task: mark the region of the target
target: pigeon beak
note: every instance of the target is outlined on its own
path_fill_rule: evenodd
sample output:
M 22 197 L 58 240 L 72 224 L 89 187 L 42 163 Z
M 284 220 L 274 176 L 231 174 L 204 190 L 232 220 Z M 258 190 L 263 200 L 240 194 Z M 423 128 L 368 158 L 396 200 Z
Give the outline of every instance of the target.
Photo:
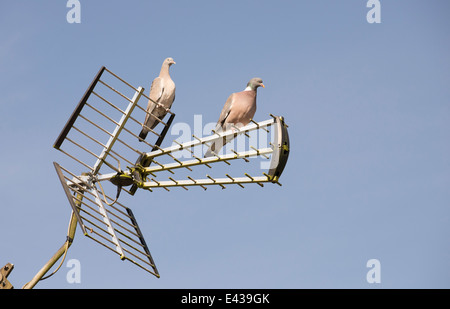
M 264 89 L 265 87 L 265 85 L 261 83 L 261 85 Z

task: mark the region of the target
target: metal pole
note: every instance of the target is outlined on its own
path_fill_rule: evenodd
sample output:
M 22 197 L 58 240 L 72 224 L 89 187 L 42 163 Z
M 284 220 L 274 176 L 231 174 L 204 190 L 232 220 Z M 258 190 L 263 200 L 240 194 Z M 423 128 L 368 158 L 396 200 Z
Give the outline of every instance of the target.
M 67 251 L 71 245 L 73 241 L 75 235 L 77 224 L 77 217 L 73 210 L 72 212 L 68 229 L 68 233 L 66 241 L 63 245 L 53 256 L 41 269 L 33 278 L 30 282 L 26 283 L 23 287 L 23 289 L 32 289 L 43 277 L 50 269 Z M 77 194 L 76 206 L 80 207 L 81 205 L 82 194 Z

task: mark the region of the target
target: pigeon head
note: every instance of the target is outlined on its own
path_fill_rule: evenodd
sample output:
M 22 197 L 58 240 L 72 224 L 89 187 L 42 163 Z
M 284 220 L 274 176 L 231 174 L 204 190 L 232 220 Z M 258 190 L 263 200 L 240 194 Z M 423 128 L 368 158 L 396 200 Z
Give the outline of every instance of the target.
M 164 60 L 164 64 L 168 64 L 166 65 L 171 66 L 172 64 L 176 64 L 176 62 L 172 59 L 174 58 L 169 57 Z
M 247 88 L 245 89 L 254 90 L 256 91 L 257 88 L 261 86 L 261 87 L 265 88 L 265 87 L 261 78 L 255 77 L 256 78 L 252 78 L 247 84 Z

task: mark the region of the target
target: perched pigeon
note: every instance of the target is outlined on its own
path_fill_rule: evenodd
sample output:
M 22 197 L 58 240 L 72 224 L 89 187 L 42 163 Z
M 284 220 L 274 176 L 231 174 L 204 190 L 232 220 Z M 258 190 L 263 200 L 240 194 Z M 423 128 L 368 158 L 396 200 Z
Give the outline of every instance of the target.
M 171 58 L 166 58 L 163 63 L 161 69 L 159 76 L 153 80 L 150 91 L 146 117 L 145 116 L 144 125 L 139 135 L 139 141 L 143 141 L 150 130 L 156 127 L 160 120 L 162 120 L 167 113 L 166 109 L 170 109 L 175 99 L 175 84 L 172 80 L 169 73 L 169 67 L 176 62 Z M 155 104 L 154 102 L 161 104 L 162 105 Z
M 256 102 L 257 88 L 260 86 L 265 87 L 261 78 L 252 78 L 248 83 L 244 91 L 233 93 L 229 96 L 220 114 L 215 130 L 217 133 L 231 129 L 233 126 L 240 127 L 247 125 L 254 116 L 256 109 Z M 225 144 L 235 137 L 230 138 L 223 138 L 223 141 L 217 141 L 212 144 L 205 154 L 206 158 L 218 153 L 223 146 Z

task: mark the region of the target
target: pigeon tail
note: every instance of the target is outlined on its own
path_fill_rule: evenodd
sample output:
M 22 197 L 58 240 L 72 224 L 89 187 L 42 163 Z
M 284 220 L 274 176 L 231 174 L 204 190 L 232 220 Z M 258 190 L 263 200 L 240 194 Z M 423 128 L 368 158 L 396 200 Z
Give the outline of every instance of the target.
M 211 157 L 217 155 L 225 144 L 229 142 L 226 137 L 224 137 L 221 142 L 220 140 L 212 143 L 211 145 L 205 153 L 204 157 L 207 158 L 207 157 Z
M 215 154 L 211 148 L 209 148 L 206 152 L 204 156 L 206 158 L 214 156 Z
M 148 132 L 145 132 L 144 129 L 142 129 L 139 135 L 139 140 L 141 143 L 144 139 L 145 141 L 146 135 L 147 137 Z

